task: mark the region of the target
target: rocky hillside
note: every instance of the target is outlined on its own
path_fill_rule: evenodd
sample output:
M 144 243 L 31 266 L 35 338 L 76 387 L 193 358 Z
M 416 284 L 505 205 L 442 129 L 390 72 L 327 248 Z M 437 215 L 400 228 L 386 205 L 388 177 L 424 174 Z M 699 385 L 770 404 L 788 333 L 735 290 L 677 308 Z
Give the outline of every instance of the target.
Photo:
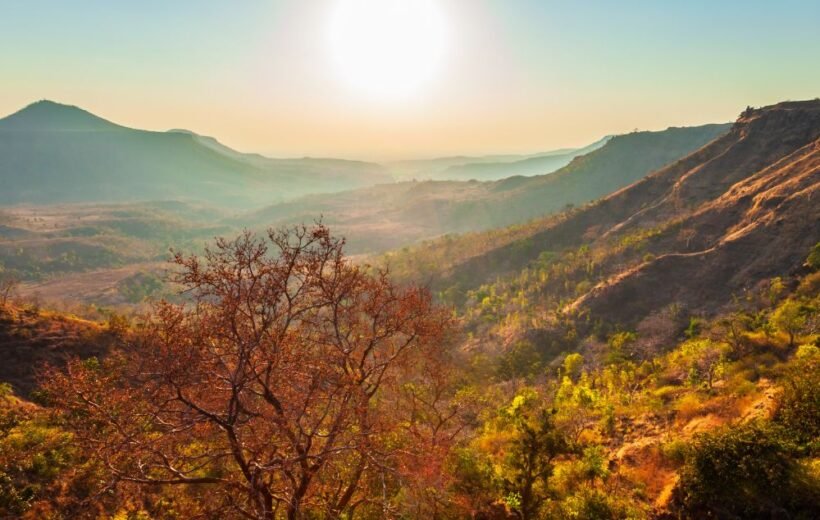
M 762 280 L 799 271 L 807 251 L 820 237 L 820 205 L 816 204 L 820 185 L 820 100 L 789 102 L 744 112 L 729 132 L 688 156 L 603 199 L 548 223 L 526 236 L 463 261 L 444 277 L 440 286 L 475 287 L 502 274 L 519 271 L 546 251 L 556 252 L 580 246 L 605 249 L 630 237 L 645 236 L 645 246 L 600 267 L 602 282 L 570 303 L 566 309 L 591 313 L 619 323 L 635 322 L 651 310 L 673 303 L 708 312 L 712 311 Z
M 743 128 L 736 144 L 722 156 L 725 175 L 720 176 L 721 161 L 687 170 L 662 198 L 613 229 L 611 233 L 623 233 L 634 227 L 677 218 L 680 207 L 695 206 L 677 226 L 672 226 L 656 238 L 659 256 L 593 290 L 574 304 L 624 320 L 629 316 L 644 313 L 651 307 L 677 301 L 691 307 L 711 309 L 733 295 L 741 293 L 763 279 L 790 274 L 801 268 L 804 254 L 820 237 L 820 205 L 816 202 L 820 188 L 820 109 L 804 111 L 796 106 L 750 114 L 742 119 Z M 637 299 L 629 296 L 635 289 L 654 281 L 666 289 Z M 791 134 L 765 138 L 755 127 L 775 124 Z M 737 147 L 759 152 L 745 155 Z

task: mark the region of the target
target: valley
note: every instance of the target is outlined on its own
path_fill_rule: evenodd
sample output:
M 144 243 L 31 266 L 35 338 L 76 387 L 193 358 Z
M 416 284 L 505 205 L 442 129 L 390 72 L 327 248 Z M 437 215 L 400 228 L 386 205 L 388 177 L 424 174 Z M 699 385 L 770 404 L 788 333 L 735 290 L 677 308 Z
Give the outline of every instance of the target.
M 533 226 L 536 219 L 588 202 L 627 185 L 668 162 L 681 158 L 726 130 L 729 125 L 710 125 L 609 137 L 584 148 L 524 156 L 461 157 L 380 165 L 331 159 L 274 159 L 236 152 L 211 138 L 180 130 L 154 134 L 120 126 L 75 107 L 42 100 L 0 121 L 0 145 L 15 151 L 16 164 L 0 165 L 12 190 L 4 192 L 7 205 L 0 208 L 0 264 L 22 282 L 21 294 L 57 303 L 63 293 L 84 304 L 128 307 L 116 285 L 136 274 L 160 275 L 171 248 L 196 250 L 213 237 L 321 220 L 347 239 L 347 252 L 363 259 L 446 235 L 483 231 L 510 225 Z M 493 181 L 457 180 L 393 181 L 411 170 L 420 177 L 447 177 L 446 170 L 484 168 L 511 169 L 509 178 Z M 207 171 L 231 184 L 227 191 L 210 184 Z M 27 182 L 54 187 L 54 194 L 27 188 Z M 100 193 L 90 183 L 123 191 Z M 265 200 L 288 199 L 275 205 L 256 208 Z M 122 178 L 104 180 L 109 170 Z M 138 144 L 142 138 L 159 144 Z M 195 175 L 198 180 L 185 179 L 180 175 Z M 372 186 L 353 189 L 357 183 Z M 41 177 L 54 174 L 54 181 Z
M 336 381 L 331 362 L 338 353 L 353 357 L 392 336 L 428 338 L 419 344 L 423 354 L 399 370 L 418 383 L 384 387 L 383 402 L 370 404 L 391 426 L 374 428 L 371 438 L 397 468 L 386 482 L 395 508 L 415 508 L 411 517 L 465 518 L 474 512 L 490 519 L 535 518 L 610 518 L 694 518 L 717 507 L 753 517 L 776 507 L 758 497 L 765 488 L 778 487 L 777 507 L 810 514 L 818 504 L 815 486 L 820 288 L 820 100 L 748 109 L 733 123 L 617 135 L 552 172 L 487 181 L 394 181 L 335 192 L 295 196 L 287 202 L 246 210 L 209 200 L 39 202 L 34 199 L 0 208 L 0 277 L 18 282 L 0 310 L 0 343 L 7 361 L 3 368 L 5 433 L 0 436 L 0 454 L 17 454 L 4 439 L 42 426 L 74 432 L 85 450 L 95 446 L 129 491 L 129 479 L 166 483 L 165 474 L 198 480 L 200 463 L 215 470 L 227 463 L 218 452 L 176 453 L 176 437 L 164 428 L 202 428 L 205 445 L 218 445 L 224 424 L 207 414 L 187 422 L 202 404 L 191 404 L 184 414 L 165 409 L 163 380 L 147 379 L 134 387 L 128 378 L 145 376 L 143 364 L 191 392 L 201 392 L 186 374 L 195 369 L 208 379 L 232 351 L 176 350 L 192 336 L 206 345 L 228 341 L 253 350 L 275 345 L 292 357 L 266 369 L 307 381 L 325 369 L 324 381 Z M 59 498 L 37 495 L 37 507 L 83 508 L 59 482 L 95 487 L 89 480 L 102 466 L 81 465 L 55 437 L 52 444 L 34 443 L 30 450 L 57 450 L 69 463 L 54 463 L 53 476 L 36 478 Z M 178 493 L 162 483 L 139 496 L 145 508 L 171 500 L 180 508 L 221 507 L 231 494 Z M 127 441 L 152 462 L 155 471 L 133 466 L 118 444 Z M 158 421 L 146 432 L 128 430 L 145 406 Z M 316 329 L 289 334 L 290 312 Z M 291 398 L 308 400 L 326 387 L 306 384 Z M 52 424 L 41 409 L 66 409 L 66 423 Z M 335 299 L 326 312 L 315 310 L 313 299 L 325 294 Z M 27 470 L 11 474 L 12 489 L 32 481 Z M 269 413 L 261 408 L 246 419 L 255 428 L 268 428 L 253 415 Z M 267 447 L 261 442 L 244 456 L 263 456 Z M 380 309 L 389 309 L 402 319 L 384 322 Z M 255 442 L 245 423 L 230 427 Z M 353 444 L 356 426 L 337 433 Z M 98 415 L 106 408 L 118 409 L 118 416 Z M 378 511 L 363 509 L 363 517 L 380 517 Z M 86 430 L 88 415 L 100 429 Z M 115 500 L 98 507 L 127 507 Z M 777 481 L 763 470 L 777 467 Z M 538 472 L 526 460 L 545 465 Z

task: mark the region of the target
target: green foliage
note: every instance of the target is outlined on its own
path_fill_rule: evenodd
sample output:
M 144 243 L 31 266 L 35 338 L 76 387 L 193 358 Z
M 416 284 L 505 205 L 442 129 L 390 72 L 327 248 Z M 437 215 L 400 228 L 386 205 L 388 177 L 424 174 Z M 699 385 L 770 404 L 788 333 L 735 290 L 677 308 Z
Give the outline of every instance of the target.
M 667 442 L 661 445 L 661 452 L 665 459 L 676 465 L 684 464 L 688 453 L 688 446 L 686 442 L 682 440 L 676 439 Z
M 807 319 L 805 306 L 795 300 L 787 299 L 774 312 L 771 317 L 772 324 L 780 331 L 788 335 L 790 347 L 794 346 L 796 336 L 798 335 L 806 324 Z
M 686 381 L 693 386 L 704 384 L 711 389 L 715 380 L 724 374 L 727 363 L 727 358 L 730 348 L 725 344 L 720 344 L 708 339 L 694 339 L 683 343 L 672 355 L 670 359 L 671 363 L 685 373 Z
M 797 458 L 797 451 L 782 429 L 765 422 L 752 422 L 697 436 L 681 473 L 678 504 L 687 517 L 754 518 L 765 518 L 785 510 L 792 518 L 815 518 L 820 502 L 818 483 L 807 476 L 806 469 Z
M 608 339 L 609 350 L 607 358 L 607 363 L 612 364 L 619 364 L 624 362 L 630 357 L 627 351 L 629 346 L 636 342 L 637 338 L 636 332 L 623 331 L 612 334 Z
M 786 288 L 784 283 L 781 277 L 775 277 L 770 280 L 768 292 L 768 297 L 771 305 L 774 306 Z
M 546 498 L 549 478 L 553 470 L 553 460 L 559 455 L 566 452 L 569 446 L 562 433 L 555 428 L 554 421 L 549 410 L 541 409 L 529 417 L 520 412 L 521 408 L 517 407 L 512 420 L 517 435 L 509 445 L 505 463 L 504 486 L 507 490 L 507 496 L 516 496 L 519 506 L 515 508 L 525 520 L 538 518 L 538 512 Z
M 806 263 L 807 266 L 814 270 L 820 269 L 820 242 L 819 242 L 813 246 L 807 258 Z
M 817 347 L 807 345 L 800 347 L 783 383 L 783 392 L 776 419 L 799 445 L 805 446 L 813 453 L 820 453 L 820 353 Z
M 541 372 L 544 361 L 542 356 L 531 342 L 523 340 L 517 342 L 513 345 L 498 359 L 496 373 L 501 380 L 507 380 L 520 377 L 532 376 Z
M 4 384 L 2 389 L 3 395 L 0 401 L 0 518 L 16 518 L 22 516 L 38 501 L 47 501 L 67 470 L 80 464 L 76 450 L 72 444 L 72 436 L 50 422 L 47 416 L 43 415 L 23 404 L 12 395 L 10 387 Z M 68 500 L 79 499 L 80 488 L 72 490 L 79 495 Z
M 573 443 L 577 443 L 584 432 L 595 426 L 596 422 L 601 421 L 602 411 L 606 411 L 607 406 L 599 391 L 592 387 L 590 379 L 584 375 L 575 383 L 568 377 L 564 377 L 556 389 L 555 404 L 557 408 L 556 419 Z
M 125 316 L 112 311 L 107 318 L 107 326 L 110 332 L 116 336 L 121 337 L 127 333 L 130 327 L 130 320 Z
M 691 339 L 697 337 L 701 332 L 702 327 L 704 322 L 702 319 L 695 317 L 690 317 L 688 326 L 685 331 L 686 337 Z
M 610 473 L 608 465 L 609 461 L 605 447 L 596 445 L 588 447 L 584 449 L 581 461 L 584 476 L 590 481 L 594 481 L 597 479 L 604 481 L 609 477 Z
M 581 375 L 581 372 L 583 368 L 584 360 L 582 355 L 577 353 L 571 353 L 566 356 L 562 365 L 563 374 L 568 377 L 573 381 L 577 381 Z
M 627 520 L 648 518 L 648 514 L 629 500 L 628 496 L 618 495 L 589 486 L 582 486 L 579 490 L 553 505 L 549 511 L 549 515 L 543 518 L 553 518 L 563 520 Z
M 138 273 L 120 281 L 117 285 L 117 289 L 125 298 L 130 303 L 140 303 L 160 293 L 164 288 L 164 283 L 158 276 L 152 273 Z
M 452 490 L 460 495 L 468 497 L 474 502 L 479 503 L 491 500 L 493 489 L 497 486 L 496 477 L 492 466 L 485 453 L 466 447 L 459 447 L 453 451 L 447 462 L 447 469 L 456 477 Z

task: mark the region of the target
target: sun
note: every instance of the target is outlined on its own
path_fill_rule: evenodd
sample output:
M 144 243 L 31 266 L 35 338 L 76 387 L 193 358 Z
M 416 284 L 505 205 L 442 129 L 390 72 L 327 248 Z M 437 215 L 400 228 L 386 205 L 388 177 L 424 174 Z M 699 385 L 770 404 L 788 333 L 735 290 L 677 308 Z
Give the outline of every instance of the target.
M 391 100 L 406 98 L 415 94 L 432 81 L 441 68 L 446 46 L 446 25 L 443 13 L 437 0 L 337 0 L 330 14 L 328 33 L 328 40 L 333 66 L 344 83 L 370 98 Z

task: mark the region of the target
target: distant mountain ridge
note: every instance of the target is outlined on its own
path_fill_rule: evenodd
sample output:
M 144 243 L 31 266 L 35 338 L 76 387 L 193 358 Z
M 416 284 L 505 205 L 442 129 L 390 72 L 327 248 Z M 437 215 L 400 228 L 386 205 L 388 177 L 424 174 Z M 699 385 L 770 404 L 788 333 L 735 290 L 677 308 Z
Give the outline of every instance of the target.
M 475 156 L 450 156 L 427 159 L 417 159 L 394 161 L 383 163 L 397 180 L 474 180 L 491 181 L 515 175 L 536 175 L 549 173 L 569 163 L 573 158 L 587 153 L 604 145 L 612 136 L 607 136 L 589 145 L 578 148 L 564 148 L 529 154 L 506 154 Z
M 532 176 L 550 173 L 569 164 L 573 159 L 599 149 L 607 143 L 613 136 L 607 136 L 585 147 L 575 149 L 559 150 L 512 161 L 467 163 L 449 166 L 443 171 L 433 176 L 435 179 L 448 180 L 469 180 L 492 181 L 514 176 Z
M 0 194 L 0 203 L 108 202 L 146 200 L 191 199 L 229 206 L 244 207 L 267 204 L 310 193 L 331 192 L 393 181 L 384 168 L 377 164 L 354 161 L 303 159 L 272 159 L 253 154 L 244 154 L 228 148 L 214 139 L 183 131 L 157 132 L 127 128 L 103 119 L 77 107 L 46 101 L 40 101 L 0 120 L 0 178 L 5 188 Z
M 448 233 L 483 230 L 525 222 L 531 219 L 558 212 L 570 205 L 583 204 L 607 195 L 642 178 L 652 171 L 687 155 L 728 130 L 730 123 L 686 128 L 673 128 L 656 132 L 639 132 L 613 137 L 602 146 L 585 155 L 574 158 L 569 164 L 554 172 L 533 177 L 515 176 L 492 182 L 444 181 L 402 182 L 342 192 L 331 195 L 313 195 L 261 209 L 235 220 L 234 224 L 251 227 L 262 227 L 273 224 L 291 224 L 311 220 L 322 216 L 335 231 L 347 236 L 351 252 L 378 252 Z

